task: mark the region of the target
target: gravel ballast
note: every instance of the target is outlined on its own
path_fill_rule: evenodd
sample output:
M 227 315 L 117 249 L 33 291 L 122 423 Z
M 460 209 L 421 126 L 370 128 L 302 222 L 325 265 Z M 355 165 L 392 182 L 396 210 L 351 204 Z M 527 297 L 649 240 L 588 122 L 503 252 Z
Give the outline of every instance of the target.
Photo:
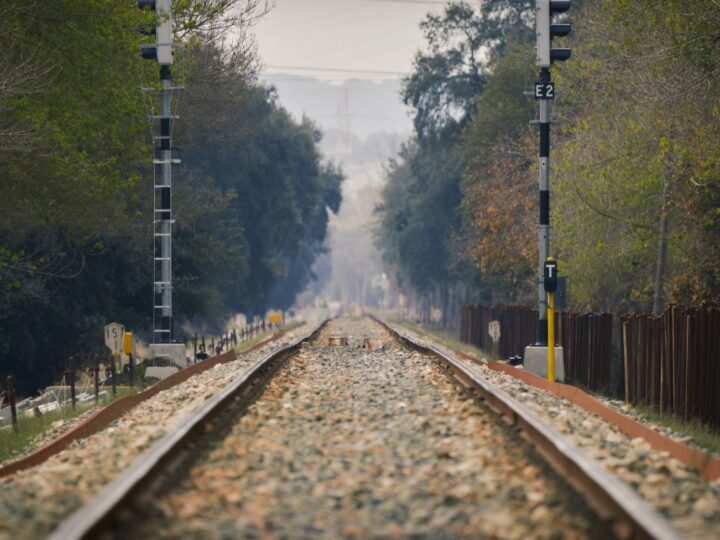
M 573 443 L 614 473 L 663 515 L 677 528 L 690 538 L 697 539 L 720 538 L 720 481 L 709 483 L 698 476 L 696 472 L 663 452 L 652 449 L 643 439 L 631 439 L 613 425 L 565 399 L 527 384 L 511 376 L 461 358 L 448 348 L 420 336 L 409 329 L 395 325 L 390 325 L 401 333 L 410 336 L 413 340 L 434 346 L 463 363 L 476 373 L 526 405 L 541 418 L 570 439 Z
M 305 325 L 252 353 L 240 356 L 236 361 L 219 365 L 155 396 L 133 408 L 102 431 L 74 443 L 67 449 L 37 467 L 19 472 L 0 480 L 0 539 L 35 539 L 47 536 L 62 519 L 89 500 L 126 468 L 156 441 L 233 380 L 241 375 L 247 367 L 270 351 L 291 343 L 311 330 L 312 325 Z
M 434 358 L 399 346 L 382 327 L 368 320 L 339 319 L 330 323 L 316 343 L 309 344 L 282 366 L 255 403 L 206 449 L 198 452 L 192 465 L 181 467 L 188 471 L 136 506 L 144 510 L 114 530 L 116 537 L 227 538 L 608 538 L 611 534 L 574 493 L 534 455 L 526 443 L 452 381 Z M 372 351 L 360 347 L 368 337 L 382 338 L 384 348 Z M 328 346 L 327 337 L 347 336 L 348 346 Z

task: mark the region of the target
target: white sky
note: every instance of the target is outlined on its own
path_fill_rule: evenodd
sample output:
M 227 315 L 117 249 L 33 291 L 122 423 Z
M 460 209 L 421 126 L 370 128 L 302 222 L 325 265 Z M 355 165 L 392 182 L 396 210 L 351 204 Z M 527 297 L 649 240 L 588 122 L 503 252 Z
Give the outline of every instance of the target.
M 429 11 L 441 12 L 444 2 L 435 0 L 274 0 L 275 7 L 253 27 L 266 73 L 292 73 L 332 80 L 341 80 L 347 78 L 395 78 L 410 72 L 414 56 L 423 43 L 419 25 Z M 348 73 L 334 70 L 353 70 Z M 309 68 L 321 68 L 326 71 Z

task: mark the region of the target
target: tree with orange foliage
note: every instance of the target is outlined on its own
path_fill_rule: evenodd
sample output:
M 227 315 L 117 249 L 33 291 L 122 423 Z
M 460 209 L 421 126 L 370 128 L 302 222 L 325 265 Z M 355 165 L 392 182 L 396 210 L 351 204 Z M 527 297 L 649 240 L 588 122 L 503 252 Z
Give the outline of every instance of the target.
M 463 206 L 465 217 L 465 229 L 469 242 L 468 249 L 464 255 L 479 273 L 481 281 L 492 288 L 495 299 L 517 302 L 531 301 L 534 292 L 533 279 L 537 249 L 535 232 L 537 187 L 532 180 L 534 166 L 529 158 L 532 154 L 534 140 L 531 133 L 527 132 L 520 141 L 502 141 L 487 149 L 483 168 L 468 170 L 465 177 Z
M 493 300 L 518 302 L 531 301 L 534 289 L 534 271 L 537 254 L 536 229 L 537 186 L 534 159 L 535 150 L 534 135 L 526 123 L 533 113 L 532 105 L 523 94 L 523 88 L 533 73 L 525 55 L 526 44 L 516 42 L 492 60 L 486 91 L 476 99 L 477 113 L 465 131 L 463 139 L 468 163 L 463 180 L 464 199 L 462 205 L 464 242 L 465 248 L 461 256 L 470 263 L 479 276 L 480 281 L 491 288 Z

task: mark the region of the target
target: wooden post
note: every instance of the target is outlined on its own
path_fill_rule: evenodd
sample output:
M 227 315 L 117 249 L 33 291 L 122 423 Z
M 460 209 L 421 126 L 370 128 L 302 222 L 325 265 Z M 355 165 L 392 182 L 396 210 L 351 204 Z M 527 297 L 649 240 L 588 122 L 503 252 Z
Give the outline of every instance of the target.
M 548 292 L 548 307 L 547 312 L 548 334 L 548 347 L 547 351 L 548 355 L 547 364 L 547 377 L 548 381 L 553 382 L 555 381 L 555 339 L 554 295 L 555 296 L 554 292 Z
M 194 363 L 197 363 L 198 342 L 198 336 L 197 332 L 195 332 L 193 340 L 193 347 L 194 353 L 193 357 L 194 359 Z
M 71 356 L 69 359 L 69 367 L 67 373 L 70 386 L 71 396 L 72 409 L 75 410 L 76 406 L 76 400 L 75 377 L 75 366 L 74 357 Z
M 7 397 L 10 404 L 12 421 L 13 429 L 16 433 L 18 430 L 18 425 L 16 403 L 16 399 L 14 387 L 14 380 L 12 376 L 7 376 Z
M 95 356 L 95 365 L 93 369 L 94 375 L 94 389 L 95 403 L 97 404 L 99 401 L 99 373 L 100 369 L 99 364 L 99 357 Z
M 132 353 L 129 353 L 129 367 L 130 375 L 129 373 L 130 383 L 130 387 L 133 388 L 134 386 L 135 364 L 134 357 Z
M 625 383 L 624 394 L 624 400 L 627 404 L 629 401 L 629 372 L 628 365 L 629 361 L 628 356 L 628 320 L 621 320 L 622 332 L 622 345 L 624 354 L 623 355 L 624 383 Z
M 115 354 L 111 353 L 110 357 L 111 367 L 111 377 L 113 397 L 117 396 L 116 395 L 116 377 L 115 358 Z

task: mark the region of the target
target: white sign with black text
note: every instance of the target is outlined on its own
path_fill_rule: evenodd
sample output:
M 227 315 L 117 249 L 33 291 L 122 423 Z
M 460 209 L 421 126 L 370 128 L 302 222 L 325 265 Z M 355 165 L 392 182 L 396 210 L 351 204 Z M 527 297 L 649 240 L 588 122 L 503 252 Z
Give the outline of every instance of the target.
M 105 345 L 110 349 L 112 353 L 120 353 L 123 349 L 123 337 L 125 330 L 124 324 L 116 323 L 110 323 L 104 327 L 105 329 Z

